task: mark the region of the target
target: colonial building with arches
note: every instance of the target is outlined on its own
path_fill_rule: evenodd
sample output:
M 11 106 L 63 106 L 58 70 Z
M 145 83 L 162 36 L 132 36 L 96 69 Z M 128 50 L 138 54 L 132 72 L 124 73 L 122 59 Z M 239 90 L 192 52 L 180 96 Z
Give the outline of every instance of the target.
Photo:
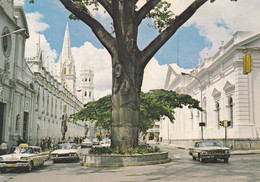
M 216 53 L 211 57 L 207 57 L 193 69 L 187 70 L 180 68 L 175 64 L 168 65 L 168 70 L 165 82 L 165 89 L 187 94 L 198 100 L 202 103 L 203 113 L 195 109 L 185 107 L 181 109 L 175 109 L 175 120 L 173 124 L 167 119 L 160 121 L 160 137 L 166 142 L 191 146 L 197 140 L 205 139 L 218 140 L 225 142 L 227 137 L 227 145 L 231 146 L 235 149 L 253 149 L 260 148 L 260 94 L 259 96 L 260 88 L 260 33 L 240 31 L 237 31 L 227 43 L 222 45 Z M 243 56 L 246 49 L 252 56 L 252 70 L 247 74 L 243 74 Z M 221 120 L 226 120 L 231 121 L 227 128 L 225 137 L 225 127 L 219 125 Z M 205 123 L 205 126 L 200 126 L 200 123 Z
M 65 70 L 59 79 L 44 63 L 49 60 L 44 60 L 43 52 L 40 47 L 40 40 L 38 44 L 37 52 L 33 58 L 25 58 L 25 42 L 29 35 L 28 27 L 25 14 L 22 6 L 13 6 L 13 0 L 0 1 L 0 92 L 0 141 L 6 140 L 9 146 L 15 145 L 19 137 L 29 144 L 34 145 L 39 144 L 40 140 L 50 137 L 56 142 L 62 139 L 62 131 L 66 130 L 66 138 L 70 137 L 85 136 L 85 127 L 83 121 L 71 122 L 67 121 L 69 115 L 79 111 L 83 106 L 82 102 L 76 97 L 75 76 L 75 68 L 72 56 L 70 50 L 70 44 L 69 39 L 64 38 L 63 53 L 61 59 L 68 70 L 67 75 Z

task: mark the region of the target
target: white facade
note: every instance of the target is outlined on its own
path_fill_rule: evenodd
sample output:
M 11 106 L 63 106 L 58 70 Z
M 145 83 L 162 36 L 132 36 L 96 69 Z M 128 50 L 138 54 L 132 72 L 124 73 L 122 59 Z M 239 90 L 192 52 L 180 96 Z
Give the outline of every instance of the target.
M 94 74 L 93 70 L 81 70 L 80 74 L 81 78 L 80 89 L 78 91 L 78 98 L 83 102 L 81 103 L 85 104 L 90 101 L 94 101 Z
M 199 110 L 186 108 L 180 109 L 175 109 L 175 119 L 174 124 L 170 123 L 168 119 L 161 121 L 161 136 L 164 141 L 177 142 L 188 145 L 192 144 L 194 140 L 198 140 L 202 138 L 201 128 L 198 123 L 205 121 L 206 125 L 203 129 L 203 139 L 212 139 L 223 140 L 225 137 L 225 128 L 219 125 L 219 120 L 227 120 L 231 121 L 231 127 L 227 127 L 227 133 L 228 143 L 237 149 L 246 148 L 260 148 L 260 115 L 259 111 L 260 89 L 260 85 L 259 81 L 260 77 L 260 33 L 246 32 L 241 31 L 234 34 L 232 39 L 226 44 L 220 47 L 218 52 L 213 57 L 207 57 L 195 68 L 191 70 L 180 69 L 176 64 L 169 65 L 165 85 L 165 89 L 187 94 L 200 101 L 202 100 L 203 115 L 201 119 L 201 114 Z M 252 54 L 253 63 L 251 72 L 247 74 L 243 74 L 243 50 L 247 47 L 249 53 Z M 181 72 L 189 73 L 189 75 L 182 75 Z
M 30 144 L 36 145 L 41 139 L 49 137 L 56 141 L 61 140 L 61 117 L 64 113 L 69 115 L 78 111 L 82 108 L 82 104 L 72 92 L 62 84 L 58 82 L 44 64 L 42 53 L 39 43 L 37 52 L 35 58 L 29 58 L 24 62 L 25 42 L 29 35 L 28 28 L 25 15 L 22 7 L 13 7 L 13 1 L 0 1 L 0 88 L 0 140 L 7 140 L 9 146 L 16 145 L 16 140 L 20 137 Z M 68 131 L 66 137 L 84 136 L 84 127 L 83 122 L 79 121 L 75 123 L 68 122 Z M 18 31 L 22 28 L 25 31 Z

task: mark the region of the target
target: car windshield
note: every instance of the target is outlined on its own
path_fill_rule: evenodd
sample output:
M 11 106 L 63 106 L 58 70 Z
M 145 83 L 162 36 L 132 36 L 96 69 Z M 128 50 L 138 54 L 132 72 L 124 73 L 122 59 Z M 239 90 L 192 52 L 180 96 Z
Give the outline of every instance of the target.
M 24 153 L 28 154 L 32 154 L 33 153 L 33 149 L 30 147 L 16 147 L 15 151 L 14 152 L 14 153 L 19 154 L 23 153 L 24 155 Z
M 206 142 L 201 142 L 197 143 L 197 147 L 218 147 L 222 146 L 220 142 L 214 141 L 204 141 Z
M 89 139 L 84 139 L 83 142 L 91 142 L 91 140 Z
M 68 144 L 59 144 L 58 146 L 57 144 L 57 149 L 77 149 L 77 146 L 76 145 Z

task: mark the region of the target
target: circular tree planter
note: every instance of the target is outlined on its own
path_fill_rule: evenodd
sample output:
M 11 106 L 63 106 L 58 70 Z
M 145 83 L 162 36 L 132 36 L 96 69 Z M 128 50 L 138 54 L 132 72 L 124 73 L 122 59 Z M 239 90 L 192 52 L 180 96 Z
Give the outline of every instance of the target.
M 171 160 L 172 159 L 168 158 L 168 153 L 166 152 L 157 152 L 159 153 L 139 154 L 134 154 L 130 155 L 130 154 L 125 155 L 113 154 L 105 154 L 101 155 L 85 154 L 82 158 L 82 163 L 80 163 L 84 166 L 93 167 L 106 167 L 125 166 L 134 166 L 145 165 L 158 164 L 170 162 Z

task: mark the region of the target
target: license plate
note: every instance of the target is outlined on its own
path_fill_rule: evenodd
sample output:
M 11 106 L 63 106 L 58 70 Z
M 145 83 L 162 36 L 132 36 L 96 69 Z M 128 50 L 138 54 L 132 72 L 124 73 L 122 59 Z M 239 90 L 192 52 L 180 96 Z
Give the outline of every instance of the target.
M 8 167 L 14 167 L 14 164 L 8 164 Z

